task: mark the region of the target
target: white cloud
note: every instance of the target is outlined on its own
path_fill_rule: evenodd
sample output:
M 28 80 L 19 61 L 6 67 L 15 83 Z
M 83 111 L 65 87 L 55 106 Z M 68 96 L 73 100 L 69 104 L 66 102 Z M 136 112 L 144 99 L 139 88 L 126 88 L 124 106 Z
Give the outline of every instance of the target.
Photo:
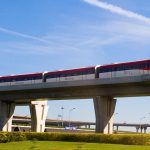
M 150 24 L 150 18 L 144 16 L 140 14 L 130 11 L 114 5 L 106 3 L 107 2 L 103 2 L 98 0 L 83 0 L 83 1 L 92 5 L 94 5 L 98 7 L 112 12 L 120 15 L 135 19 L 146 23 Z
M 13 53 L 14 55 L 14 53 L 19 54 L 25 54 L 29 55 L 27 54 L 42 55 L 54 55 L 66 53 L 70 50 L 74 50 L 74 47 L 68 46 L 67 44 L 61 45 L 57 45 L 57 43 L 51 44 L 46 44 L 46 45 L 42 43 L 27 42 L 25 41 L 21 42 L 23 41 L 9 42 L 11 41 L 6 41 L 4 42 L 0 42 L 1 52 Z
M 79 53 L 85 53 L 85 52 L 90 54 L 97 50 L 99 51 L 103 50 L 105 46 L 111 46 L 115 44 L 117 44 L 128 41 L 131 42 L 131 46 L 138 43 L 145 45 L 149 45 L 150 32 L 150 28 L 148 25 L 127 21 L 129 22 L 121 21 L 110 21 L 106 23 L 99 25 L 99 22 L 98 24 L 92 23 L 87 25 L 83 24 L 75 27 L 79 28 L 76 32 L 72 31 L 72 30 L 66 33 L 67 27 L 64 29 L 64 33 L 59 34 L 61 33 L 53 34 L 49 33 L 44 37 L 42 38 L 47 41 L 51 41 L 51 44 L 29 41 L 20 41 L 18 40 L 14 42 L 8 41 L 3 42 L 1 41 L 0 43 L 1 47 L 1 51 L 9 53 L 27 54 L 42 55 L 48 54 L 49 55 L 60 55 L 58 54 L 69 55 Z
M 125 41 L 129 40 L 132 41 L 136 42 L 140 42 L 140 44 L 149 44 L 150 34 L 150 26 L 141 24 L 139 24 L 132 22 L 115 21 L 110 21 L 109 23 L 103 26 L 102 25 L 100 30 L 103 30 L 103 32 L 107 33 L 108 36 L 120 36 L 121 39 Z
M 90 52 L 96 49 L 97 48 L 100 50 L 103 46 L 112 45 L 124 40 L 125 41 L 129 40 L 131 41 L 143 43 L 149 43 L 150 33 L 150 29 L 149 24 L 140 24 L 138 21 L 138 24 L 134 22 L 112 21 L 110 19 L 110 21 L 104 24 L 94 24 L 90 22 L 89 25 L 88 25 L 83 22 L 78 24 L 74 27 L 69 30 L 68 31 L 68 26 L 65 26 L 65 28 L 63 28 L 63 32 L 58 32 L 54 34 L 50 33 L 42 37 L 38 37 L 18 32 L 4 28 L 0 27 L 0 32 L 2 32 L 13 35 L 23 38 L 27 39 L 31 39 L 29 42 L 25 41 L 23 42 L 18 40 L 15 42 L 6 41 L 4 42 L 1 41 L 1 50 L 14 53 L 38 54 L 55 54 L 77 52 L 85 51 L 86 52 Z M 118 14 L 139 20 L 149 23 L 150 23 L 150 19 L 146 17 L 141 15 L 121 8 L 107 3 L 96 0 L 83 0 L 83 1 L 88 3 L 110 11 Z M 57 30 L 61 31 L 60 26 Z

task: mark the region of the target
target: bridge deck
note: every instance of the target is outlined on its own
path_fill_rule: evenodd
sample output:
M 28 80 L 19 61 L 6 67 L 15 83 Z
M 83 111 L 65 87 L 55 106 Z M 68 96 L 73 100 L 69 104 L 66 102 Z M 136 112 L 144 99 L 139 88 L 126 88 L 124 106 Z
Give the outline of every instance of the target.
M 99 95 L 103 96 L 108 95 L 115 97 L 136 96 L 149 96 L 150 94 L 150 75 L 144 75 L 142 76 L 117 78 L 107 79 L 94 79 L 90 80 L 74 81 L 59 82 L 51 83 L 45 83 L 25 85 L 1 86 L 0 89 L 0 98 L 1 100 L 12 101 L 16 101 L 21 102 L 30 100 L 43 98 L 48 99 L 71 99 L 76 98 L 74 99 L 81 98 L 92 98 Z

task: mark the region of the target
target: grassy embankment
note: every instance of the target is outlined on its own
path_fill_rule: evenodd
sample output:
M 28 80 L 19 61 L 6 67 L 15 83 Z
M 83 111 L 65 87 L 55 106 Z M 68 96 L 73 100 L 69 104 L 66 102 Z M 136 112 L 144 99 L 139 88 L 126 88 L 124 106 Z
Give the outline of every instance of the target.
M 118 150 L 150 150 L 150 146 L 145 146 L 129 145 L 111 144 L 92 143 L 70 142 L 65 142 L 47 141 L 22 141 L 20 142 L 16 142 L 4 143 L 0 143 L 0 150 L 113 150 L 111 149 Z

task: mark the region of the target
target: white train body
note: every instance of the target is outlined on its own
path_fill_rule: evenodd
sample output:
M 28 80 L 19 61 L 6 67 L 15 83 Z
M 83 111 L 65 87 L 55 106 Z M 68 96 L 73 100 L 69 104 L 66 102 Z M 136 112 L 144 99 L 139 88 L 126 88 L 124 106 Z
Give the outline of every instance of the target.
M 0 86 L 5 86 L 20 85 L 26 85 L 31 84 L 42 83 L 43 79 L 42 73 L 37 73 L 33 74 L 19 75 L 15 75 L 0 77 Z
M 97 68 L 97 77 L 100 78 L 109 78 L 126 77 L 138 76 L 145 75 L 150 75 L 150 60 L 147 60 L 143 61 L 139 61 L 135 62 L 123 63 L 117 64 L 105 65 L 98 67 Z
M 71 81 L 82 80 L 95 79 L 95 67 L 89 67 L 85 68 L 82 68 L 69 70 L 65 70 L 52 72 L 47 72 L 45 75 L 46 82 L 56 82 L 67 81 Z
M 143 75 L 150 75 L 150 60 L 146 60 L 142 61 L 138 61 L 134 62 L 122 63 L 107 65 L 89 67 L 74 69 L 66 70 L 62 70 L 50 72 L 38 73 L 28 74 L 20 75 L 4 76 L 0 77 L 0 86 L 4 86 L 21 85 L 35 84 L 39 83 L 48 82 L 60 82 L 71 81 L 84 80 L 88 80 L 98 78 L 102 79 L 126 77 L 140 76 Z
M 94 79 L 95 78 L 95 74 L 90 74 L 88 75 L 78 75 L 74 76 L 62 77 L 52 78 L 48 78 L 47 77 L 46 82 L 56 82 L 65 81 L 69 81 L 82 80 Z
M 136 70 L 131 70 L 117 71 L 103 73 L 99 73 L 99 78 L 110 78 L 123 77 L 134 76 L 138 76 L 150 74 L 150 71 L 146 70 L 142 70 L 134 69 Z

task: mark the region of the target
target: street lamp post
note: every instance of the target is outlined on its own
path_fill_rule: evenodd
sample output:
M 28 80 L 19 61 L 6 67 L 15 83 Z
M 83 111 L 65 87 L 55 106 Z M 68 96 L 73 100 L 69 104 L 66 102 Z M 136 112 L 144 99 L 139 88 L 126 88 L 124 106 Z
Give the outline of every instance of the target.
M 113 114 L 116 115 L 118 115 L 118 113 Z
M 64 107 L 62 106 L 61 108 L 62 112 L 61 118 L 62 124 L 62 128 L 63 126 L 63 113 Z
M 117 113 L 115 113 L 114 116 L 114 121 L 116 118 L 115 117 L 119 114 Z
M 60 120 L 59 122 L 60 119 L 58 118 L 62 117 L 59 113 L 57 116 L 57 120 L 58 126 L 59 128 L 59 124 Z
M 140 124 L 141 134 L 143 129 L 142 124 L 142 120 L 146 118 L 145 116 L 141 118 L 140 119 Z
M 143 116 L 145 117 L 140 118 L 140 126 L 142 124 L 142 120 L 143 120 L 147 117 Z
M 119 113 L 115 113 L 114 116 L 113 120 L 114 118 L 114 123 L 116 121 L 116 117 L 118 114 Z M 118 133 L 119 126 L 116 126 L 116 130 Z M 114 131 L 114 127 L 113 125 L 113 129 Z
M 69 128 L 71 124 L 71 119 L 70 121 L 71 117 L 71 112 L 75 109 L 77 108 L 73 108 L 69 110 Z

